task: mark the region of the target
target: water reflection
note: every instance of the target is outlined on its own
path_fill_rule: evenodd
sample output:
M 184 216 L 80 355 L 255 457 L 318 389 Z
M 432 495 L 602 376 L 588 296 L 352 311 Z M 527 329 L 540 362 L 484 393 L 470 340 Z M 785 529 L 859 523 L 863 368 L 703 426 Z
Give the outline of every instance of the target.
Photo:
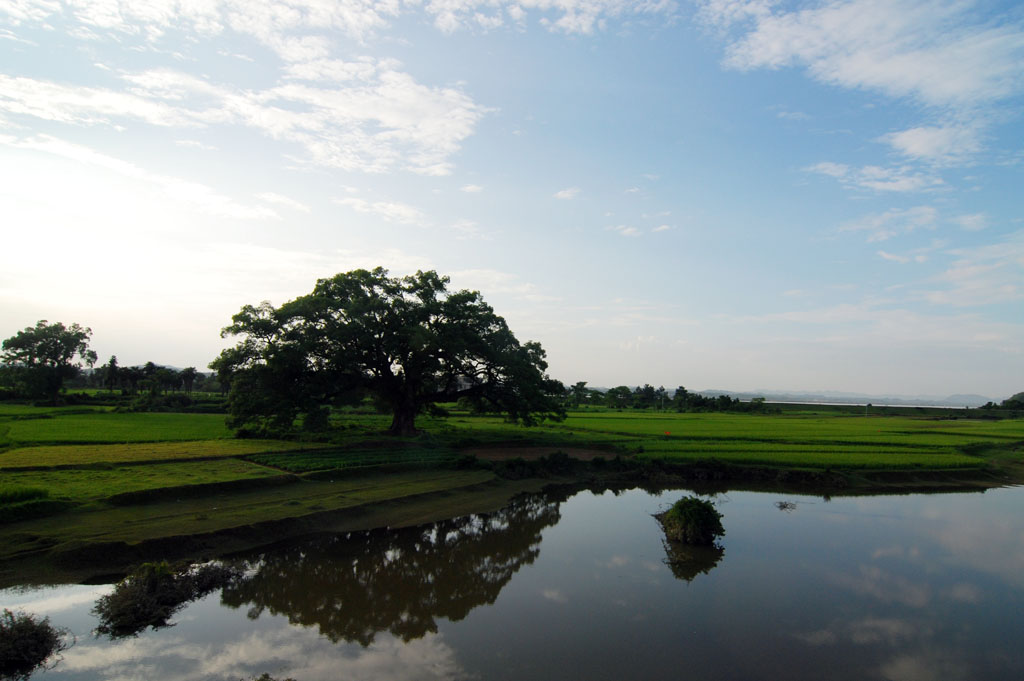
M 379 632 L 387 631 L 406 642 L 437 632 L 437 617 L 458 622 L 477 606 L 493 603 L 504 586 L 521 567 L 537 559 L 542 530 L 558 522 L 560 500 L 551 496 L 521 496 L 500 512 L 444 521 L 425 528 L 370 532 L 309 542 L 262 555 L 251 573 L 223 589 L 221 602 L 233 608 L 249 606 L 249 618 L 257 619 L 264 610 L 286 615 L 291 623 L 315 626 L 332 641 L 357 642 L 367 647 Z
M 1024 488 L 973 495 L 837 498 L 827 505 L 812 497 L 792 497 L 796 512 L 781 512 L 774 494 L 732 493 L 721 499 L 727 553 L 684 547 L 686 556 L 672 555 L 651 515 L 679 496 L 677 491 L 657 496 L 634 490 L 617 495 L 583 492 L 563 503 L 561 498 L 525 497 L 501 513 L 465 518 L 409 530 L 366 533 L 275 548 L 237 562 L 246 571 L 237 585 L 184 606 L 174 617 L 177 626 L 114 642 L 91 635 L 97 624 L 87 601 L 102 593 L 91 587 L 0 593 L 0 606 L 49 611 L 56 625 L 68 626 L 80 640 L 57 668 L 39 673 L 32 681 L 162 681 L 236 681 L 264 673 L 307 681 L 339 679 L 385 681 L 428 680 L 535 681 L 574 678 L 715 679 L 721 681 L 769 678 L 789 680 L 1016 681 L 1024 676 L 1024 579 L 1017 573 L 1024 550 Z
M 724 556 L 724 549 L 718 546 L 706 546 L 688 545 L 666 540 L 662 542 L 666 552 L 666 562 L 675 578 L 691 583 L 697 576 L 708 573 L 717 566 Z

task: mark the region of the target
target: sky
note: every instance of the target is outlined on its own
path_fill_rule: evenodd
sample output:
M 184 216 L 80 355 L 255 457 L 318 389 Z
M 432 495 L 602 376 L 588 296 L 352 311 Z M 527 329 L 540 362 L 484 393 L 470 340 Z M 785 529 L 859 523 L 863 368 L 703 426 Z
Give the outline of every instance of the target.
M 279 303 L 310 292 L 318 278 L 379 265 L 398 276 L 432 268 L 451 278 L 451 288 L 479 290 L 521 341 L 537 340 L 546 348 L 552 377 L 599 386 L 652 384 L 692 389 L 839 391 L 902 395 L 978 394 L 1000 400 L 1024 388 L 1024 6 L 1014 1 L 920 0 L 517 0 L 7 0 L 0 4 L 0 339 L 43 319 L 88 325 L 99 360 L 204 367 L 233 340 L 219 334 L 244 304 Z

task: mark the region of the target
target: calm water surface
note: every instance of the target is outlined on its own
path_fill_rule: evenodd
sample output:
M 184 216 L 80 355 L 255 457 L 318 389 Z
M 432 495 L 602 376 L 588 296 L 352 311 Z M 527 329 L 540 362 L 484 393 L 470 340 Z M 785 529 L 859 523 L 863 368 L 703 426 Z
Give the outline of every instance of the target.
M 681 490 L 652 495 L 641 490 L 523 498 L 498 514 L 458 519 L 411 530 L 362 533 L 294 543 L 242 558 L 248 567 L 245 579 L 178 612 L 172 626 L 116 641 L 94 635 L 93 603 L 112 587 L 78 586 L 0 592 L 0 605 L 49 616 L 53 623 L 71 629 L 79 639 L 55 668 L 35 674 L 32 679 L 242 679 L 265 672 L 302 681 L 440 679 L 883 679 L 904 681 L 1024 679 L 1024 487 L 983 493 L 823 499 L 779 494 L 729 493 L 715 498 L 726 528 L 721 551 L 692 554 L 684 565 L 668 566 L 659 526 L 651 516 L 683 495 Z

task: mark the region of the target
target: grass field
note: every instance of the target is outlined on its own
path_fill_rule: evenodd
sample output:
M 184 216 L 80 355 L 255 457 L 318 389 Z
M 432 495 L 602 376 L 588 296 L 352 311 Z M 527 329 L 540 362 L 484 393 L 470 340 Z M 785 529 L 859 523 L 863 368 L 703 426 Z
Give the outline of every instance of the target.
M 459 439 L 515 445 L 531 440 L 553 445 L 595 447 L 648 459 L 676 461 L 717 460 L 740 464 L 811 468 L 892 469 L 948 469 L 979 468 L 990 464 L 988 459 L 978 454 L 1024 442 L 1024 421 L 947 420 L 932 418 L 890 417 L 808 413 L 773 415 L 710 413 L 680 414 L 668 413 L 606 412 L 571 414 L 564 422 L 531 429 L 513 428 L 498 419 L 451 418 L 447 423 Z
M 174 463 L 153 463 L 146 465 L 120 466 L 103 469 L 84 468 L 20 472 L 7 472 L 3 474 L 5 484 L 17 487 L 40 488 L 46 490 L 49 498 L 65 499 L 77 502 L 101 500 L 118 494 L 194 484 L 204 484 L 273 476 L 280 473 L 276 470 L 238 459 L 229 458 L 210 461 Z
M 203 440 L 232 437 L 232 432 L 224 425 L 224 416 L 217 414 L 133 413 L 95 412 L 91 413 L 56 413 L 48 418 L 38 418 L 10 420 L 5 423 L 7 440 L 16 445 L 33 444 L 122 443 Z
M 0 470 L 16 468 L 37 467 L 81 466 L 97 464 L 142 463 L 157 461 L 234 457 L 263 453 L 297 450 L 315 450 L 329 445 L 276 440 L 255 440 L 219 439 L 166 442 L 145 442 L 129 444 L 115 444 L 47 445 L 19 448 L 0 453 Z
M 512 492 L 512 482 L 497 482 L 492 471 L 467 468 L 463 450 L 500 450 L 507 460 L 521 451 L 587 450 L 646 461 L 690 463 L 710 460 L 757 467 L 865 471 L 982 471 L 996 466 L 1024 478 L 1024 420 L 993 421 L 804 411 L 770 415 L 706 413 L 576 412 L 563 421 L 532 428 L 515 427 L 496 417 L 454 416 L 419 420 L 424 433 L 416 438 L 390 438 L 380 434 L 391 422 L 388 416 L 340 412 L 332 415 L 333 441 L 320 444 L 275 440 L 233 439 L 220 414 L 118 413 L 96 408 L 50 408 L 0 404 L 0 568 L 7 556 L 83 542 L 141 540 L 225 530 L 263 521 L 305 517 L 318 511 L 365 507 L 367 522 L 394 523 L 394 500 L 418 498 L 435 518 L 447 508 L 467 510 L 466 501 L 476 496 L 490 504 Z

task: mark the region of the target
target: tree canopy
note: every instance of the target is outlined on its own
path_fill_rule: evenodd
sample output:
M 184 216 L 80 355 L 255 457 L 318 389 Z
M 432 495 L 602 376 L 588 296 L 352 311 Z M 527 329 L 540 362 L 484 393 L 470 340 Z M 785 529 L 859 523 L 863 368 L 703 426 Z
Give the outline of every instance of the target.
M 560 418 L 565 415 L 559 399 L 565 388 L 546 374 L 545 352 L 538 342 L 520 343 L 500 316 L 474 290 L 448 291 L 449 279 L 431 271 L 398 278 L 379 267 L 371 271 L 357 270 L 318 280 L 312 292 L 275 308 L 268 302 L 244 306 L 221 335 L 243 337 L 235 347 L 225 349 L 211 365 L 222 381 L 230 381 L 229 426 L 255 432 L 289 431 L 299 415 L 309 428 L 326 426 L 326 406 L 370 394 L 393 415 L 391 434 L 414 434 L 416 414 L 438 403 L 466 398 L 483 409 L 504 411 L 511 420 L 530 425 L 546 417 Z
M 55 403 L 65 380 L 78 374 L 84 364 L 91 367 L 97 360 L 97 354 L 88 348 L 92 330 L 74 323 L 69 327 L 59 322 L 51 324 L 41 319 L 34 327 L 28 327 L 2 342 L 2 360 L 16 370 L 23 389 L 30 394 L 47 397 Z

